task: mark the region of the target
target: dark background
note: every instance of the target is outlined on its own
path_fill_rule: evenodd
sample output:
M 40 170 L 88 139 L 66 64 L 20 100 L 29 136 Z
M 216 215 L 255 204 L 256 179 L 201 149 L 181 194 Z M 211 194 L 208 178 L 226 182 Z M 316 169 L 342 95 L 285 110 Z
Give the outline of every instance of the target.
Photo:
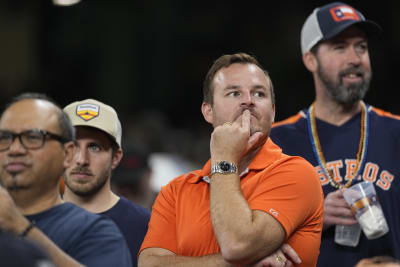
M 200 110 L 202 99 L 202 82 L 208 69 L 216 58 L 224 54 L 239 52 L 244 52 L 254 55 L 269 72 L 276 89 L 277 105 L 276 120 L 280 120 L 311 104 L 314 94 L 312 79 L 302 64 L 300 46 L 300 31 L 304 21 L 314 8 L 329 1 L 188 1 L 148 0 L 136 1 L 84 0 L 75 6 L 65 7 L 56 6 L 49 0 L 0 0 L 0 7 L 0 100 L 2 105 L 16 94 L 27 91 L 43 92 L 49 95 L 63 106 L 73 101 L 89 98 L 95 98 L 112 106 L 119 112 L 124 129 L 130 127 L 140 120 L 161 120 L 171 129 L 191 132 L 192 136 L 209 134 L 210 128 L 203 120 Z M 370 19 L 381 25 L 384 31 L 379 38 L 370 42 L 370 53 L 374 76 L 366 101 L 375 106 L 400 115 L 397 95 L 398 63 L 400 56 L 399 14 L 399 1 L 347 1 Z M 145 117 L 151 111 L 159 117 Z M 129 129 L 124 134 L 132 133 Z

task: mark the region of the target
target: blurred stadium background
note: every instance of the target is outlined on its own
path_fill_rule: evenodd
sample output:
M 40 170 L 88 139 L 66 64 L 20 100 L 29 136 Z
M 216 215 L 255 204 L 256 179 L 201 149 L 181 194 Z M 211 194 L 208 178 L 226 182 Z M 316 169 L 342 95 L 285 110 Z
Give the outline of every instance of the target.
M 204 122 L 200 110 L 202 99 L 202 82 L 208 69 L 216 58 L 226 53 L 245 52 L 256 56 L 270 73 L 275 87 L 277 99 L 277 113 L 276 120 L 280 120 L 311 104 L 314 94 L 312 78 L 302 65 L 300 47 L 300 30 L 305 19 L 315 7 L 329 2 L 326 1 L 219 1 L 107 0 L 84 0 L 73 6 L 57 6 L 50 0 L 0 0 L 0 101 L 2 105 L 16 94 L 27 91 L 43 92 L 49 95 L 63 106 L 73 101 L 88 98 L 95 98 L 113 106 L 119 112 L 124 130 L 124 138 L 130 142 L 146 144 L 152 152 L 172 151 L 198 165 L 208 158 L 208 139 L 211 128 Z M 397 98 L 398 64 L 400 56 L 400 19 L 398 15 L 400 1 L 346 1 L 362 12 L 366 17 L 379 23 L 384 31 L 379 38 L 370 42 L 370 52 L 374 75 L 371 89 L 366 99 L 368 103 L 396 114 L 400 114 L 400 106 Z

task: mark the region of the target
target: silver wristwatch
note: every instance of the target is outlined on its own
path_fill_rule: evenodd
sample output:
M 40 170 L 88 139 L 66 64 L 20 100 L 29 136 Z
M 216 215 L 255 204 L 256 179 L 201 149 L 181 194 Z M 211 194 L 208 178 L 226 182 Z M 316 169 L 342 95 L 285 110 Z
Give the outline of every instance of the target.
M 223 161 L 221 161 L 211 166 L 211 172 L 210 176 L 211 176 L 216 173 L 225 174 L 237 173 L 237 168 L 235 164 L 231 162 Z

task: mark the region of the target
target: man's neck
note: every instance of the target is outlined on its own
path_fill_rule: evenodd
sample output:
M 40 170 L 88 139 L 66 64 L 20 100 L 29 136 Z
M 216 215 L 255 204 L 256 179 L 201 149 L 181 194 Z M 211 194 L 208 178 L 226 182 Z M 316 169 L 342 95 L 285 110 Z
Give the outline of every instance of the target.
M 30 190 L 23 189 L 11 190 L 9 192 L 14 201 L 16 205 L 24 215 L 29 215 L 38 213 L 42 212 L 62 203 L 64 203 L 59 193 L 58 188 L 57 188 L 49 192 L 40 192 L 40 194 L 36 194 L 34 191 Z
M 360 101 L 357 101 L 354 105 L 348 106 L 344 106 L 332 101 L 319 101 L 317 100 L 314 105 L 314 111 L 315 117 L 319 119 L 334 125 L 338 126 L 342 125 L 352 118 L 355 115 L 361 111 Z
M 106 211 L 110 209 L 117 203 L 120 198 L 111 191 L 108 184 L 105 184 L 99 191 L 92 195 L 88 196 L 80 196 L 74 193 L 66 186 L 65 191 L 63 197 L 64 201 L 73 203 L 93 213 L 101 213 Z

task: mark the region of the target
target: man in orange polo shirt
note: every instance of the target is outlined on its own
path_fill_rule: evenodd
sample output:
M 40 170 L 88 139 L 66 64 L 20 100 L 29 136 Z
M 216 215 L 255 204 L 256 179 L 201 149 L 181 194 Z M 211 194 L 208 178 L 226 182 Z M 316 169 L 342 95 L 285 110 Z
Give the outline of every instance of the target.
M 242 53 L 231 55 L 225 55 L 216 60 L 206 76 L 203 89 L 204 97 L 202 112 L 206 121 L 213 125 L 214 130 L 211 136 L 210 147 L 211 158 L 203 168 L 178 177 L 162 188 L 154 204 L 148 231 L 139 253 L 139 266 L 266 266 L 284 266 L 290 261 L 301 266 L 315 266 L 319 253 L 323 214 L 323 195 L 320 183 L 313 167 L 302 158 L 285 155 L 268 137 L 275 114 L 275 103 L 273 87 L 268 74 L 254 57 Z M 300 258 L 301 262 L 288 252 L 287 247 L 294 249 Z

